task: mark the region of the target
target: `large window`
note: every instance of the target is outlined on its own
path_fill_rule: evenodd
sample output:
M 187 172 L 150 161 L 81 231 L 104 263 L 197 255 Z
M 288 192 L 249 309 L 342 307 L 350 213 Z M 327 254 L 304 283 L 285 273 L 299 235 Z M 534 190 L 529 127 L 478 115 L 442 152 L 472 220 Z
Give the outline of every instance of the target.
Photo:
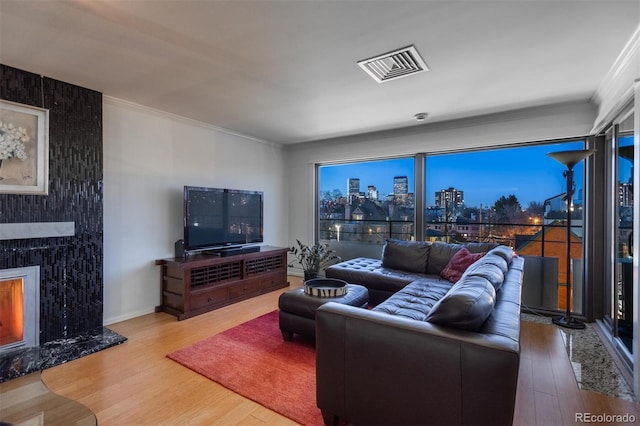
M 582 313 L 583 277 L 583 247 L 584 161 L 574 167 L 575 189 L 571 204 L 567 203 L 566 193 L 565 166 L 548 156 L 549 152 L 584 149 L 584 139 L 552 143 L 529 144 L 513 147 L 440 154 L 417 154 L 411 157 L 318 166 L 318 239 L 330 242 L 344 260 L 360 256 L 377 257 L 387 238 L 453 242 L 490 241 L 511 246 L 521 255 L 528 257 L 523 299 L 526 306 L 554 310 L 564 310 L 566 306 L 566 269 L 573 268 L 573 312 Z M 572 240 L 570 262 L 566 262 L 567 236 Z M 571 231 L 567 232 L 567 212 L 571 214 Z
M 548 156 L 549 152 L 584 149 L 585 142 L 581 140 L 558 143 L 460 153 L 425 156 L 425 239 L 453 242 L 481 241 L 494 242 L 513 247 L 519 255 L 527 257 L 523 299 L 525 305 L 546 310 L 566 310 L 566 268 L 572 268 L 573 289 L 572 294 L 573 312 L 582 313 L 583 281 L 583 247 L 584 161 L 574 167 L 575 190 L 571 204 L 567 204 L 566 191 L 565 166 Z M 571 237 L 571 261 L 567 262 L 567 237 Z M 571 213 L 571 231 L 567 231 L 567 212 Z
M 426 181 L 425 188 L 425 239 L 455 241 L 494 241 L 521 250 L 526 245 L 528 254 L 545 255 L 542 249 L 551 250 L 541 240 L 550 238 L 566 240 L 561 231 L 553 231 L 558 226 L 563 227 L 567 216 L 565 167 L 546 154 L 556 151 L 584 149 L 584 140 L 561 143 L 438 155 L 430 155 L 425 158 Z M 580 163 L 574 167 L 575 193 L 571 208 L 573 224 L 572 230 L 577 236 L 581 236 L 584 174 L 584 163 Z M 539 244 L 530 244 L 535 238 L 539 238 Z M 539 236 L 544 227 L 545 234 Z
M 318 214 L 319 219 L 318 232 L 320 240 L 331 240 L 337 242 L 382 245 L 388 237 L 409 240 L 414 238 L 414 213 L 415 209 L 414 192 L 414 179 L 415 161 L 413 157 L 320 166 L 318 170 L 319 193 Z

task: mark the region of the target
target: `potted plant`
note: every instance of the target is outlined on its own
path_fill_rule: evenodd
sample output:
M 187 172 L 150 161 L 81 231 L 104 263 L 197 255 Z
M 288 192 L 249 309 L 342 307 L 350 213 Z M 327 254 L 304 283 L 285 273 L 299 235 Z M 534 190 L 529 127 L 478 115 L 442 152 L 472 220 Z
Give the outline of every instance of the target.
M 297 240 L 297 246 L 291 247 L 288 251 L 295 256 L 295 260 L 289 263 L 288 267 L 293 267 L 296 263 L 301 266 L 304 272 L 304 280 L 306 281 L 317 277 L 318 273 L 323 269 L 332 264 L 341 261 L 341 258 L 335 254 L 335 250 L 329 248 L 328 244 L 324 244 L 317 242 L 312 245 L 306 245 L 300 242 L 300 240 Z

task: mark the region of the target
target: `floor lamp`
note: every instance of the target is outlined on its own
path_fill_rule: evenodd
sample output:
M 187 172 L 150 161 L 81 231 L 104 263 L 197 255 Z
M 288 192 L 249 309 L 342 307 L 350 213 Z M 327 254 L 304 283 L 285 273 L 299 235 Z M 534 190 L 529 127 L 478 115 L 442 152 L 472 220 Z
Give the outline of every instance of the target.
M 571 297 L 572 293 L 571 276 L 571 209 L 573 201 L 574 186 L 573 173 L 574 166 L 586 158 L 593 154 L 596 150 L 573 150 L 556 152 L 546 154 L 567 167 L 563 174 L 566 179 L 567 191 L 566 190 L 567 212 L 566 227 L 567 233 L 566 273 L 566 313 L 561 317 L 554 318 L 552 322 L 557 325 L 568 328 L 577 329 L 585 329 L 585 324 L 572 316 L 571 307 Z

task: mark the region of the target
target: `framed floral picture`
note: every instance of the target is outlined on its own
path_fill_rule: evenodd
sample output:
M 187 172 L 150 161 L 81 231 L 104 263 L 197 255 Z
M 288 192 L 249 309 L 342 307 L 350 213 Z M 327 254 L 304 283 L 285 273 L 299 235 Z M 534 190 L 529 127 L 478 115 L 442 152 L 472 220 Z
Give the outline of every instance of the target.
M 21 194 L 48 194 L 48 141 L 49 131 L 48 126 L 49 110 L 2 100 L 0 100 L 0 193 Z

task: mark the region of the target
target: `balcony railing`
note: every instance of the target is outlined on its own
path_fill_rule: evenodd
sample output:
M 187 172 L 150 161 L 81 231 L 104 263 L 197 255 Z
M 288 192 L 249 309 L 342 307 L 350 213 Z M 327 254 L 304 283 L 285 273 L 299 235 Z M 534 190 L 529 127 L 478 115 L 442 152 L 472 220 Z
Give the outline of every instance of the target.
M 381 258 L 382 248 L 387 239 L 441 241 L 454 243 L 475 242 L 494 242 L 512 247 L 521 256 L 526 257 L 522 301 L 527 308 L 549 311 L 561 311 L 565 309 L 566 253 L 567 232 L 565 223 L 557 221 L 547 224 L 524 223 L 508 224 L 490 222 L 463 224 L 452 222 L 431 222 L 424 225 L 425 234 L 423 238 L 417 238 L 414 234 L 415 227 L 413 221 L 384 221 L 321 219 L 320 225 L 319 239 L 329 244 L 345 260 L 357 257 Z M 571 263 L 573 282 L 573 311 L 577 313 L 582 312 L 583 273 L 582 268 L 582 224 L 574 220 L 571 228 L 572 234 L 572 256 Z
M 320 232 L 319 239 L 324 240 L 345 241 L 375 244 L 384 244 L 386 240 L 390 238 L 402 240 L 414 240 L 414 221 L 404 221 L 356 220 L 330 219 L 321 219 L 319 228 Z
M 465 224 L 454 222 L 434 222 L 426 223 L 424 227 L 425 233 L 424 238 L 418 238 L 415 234 L 413 221 L 399 221 L 324 219 L 320 219 L 319 224 L 319 239 L 325 241 L 366 243 L 371 244 L 383 244 L 388 239 L 438 241 L 460 243 L 477 241 L 484 242 L 493 242 L 509 246 L 519 251 L 523 246 L 531 246 L 528 251 L 536 251 L 528 254 L 543 256 L 555 244 L 566 244 L 566 225 L 562 223 L 539 224 L 523 223 L 507 224 L 492 222 L 485 222 Z M 582 237 L 582 224 L 573 224 L 571 228 L 574 240 L 580 245 Z

